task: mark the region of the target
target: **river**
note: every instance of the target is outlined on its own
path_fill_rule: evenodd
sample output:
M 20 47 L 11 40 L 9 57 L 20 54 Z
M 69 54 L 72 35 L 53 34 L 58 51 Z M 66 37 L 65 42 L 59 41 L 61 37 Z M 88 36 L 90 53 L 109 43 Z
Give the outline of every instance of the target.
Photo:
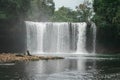
M 26 62 L 8 63 L 0 64 L 0 80 L 119 80 L 120 78 L 120 61 L 119 56 L 109 55 L 96 55 L 82 56 L 78 55 L 80 56 L 65 56 L 65 59 L 57 60 L 44 60 L 36 61 Z

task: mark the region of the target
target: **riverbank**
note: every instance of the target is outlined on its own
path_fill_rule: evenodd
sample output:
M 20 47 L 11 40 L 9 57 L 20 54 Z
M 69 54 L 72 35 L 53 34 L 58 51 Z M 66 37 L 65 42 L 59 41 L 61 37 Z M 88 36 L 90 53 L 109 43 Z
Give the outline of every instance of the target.
M 10 54 L 9 53 L 7 54 L 3 53 L 5 54 L 0 54 L 0 63 L 8 62 L 12 62 L 25 61 L 29 61 L 42 60 L 48 60 L 61 59 L 65 59 L 63 57 L 59 57 L 47 56 L 35 56 L 31 55 L 33 56 L 24 55 Z

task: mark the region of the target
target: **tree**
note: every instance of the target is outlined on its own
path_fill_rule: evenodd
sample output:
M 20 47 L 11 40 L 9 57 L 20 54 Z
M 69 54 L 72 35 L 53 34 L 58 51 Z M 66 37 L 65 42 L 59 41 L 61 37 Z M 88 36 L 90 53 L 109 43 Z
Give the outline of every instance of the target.
M 0 19 L 18 19 L 22 17 L 22 19 L 24 15 L 24 18 L 30 5 L 30 0 L 0 0 Z
M 112 30 L 112 28 L 116 29 L 115 32 L 120 32 L 119 24 L 120 26 L 120 19 L 119 21 L 120 17 L 120 0 L 115 0 L 117 1 L 111 0 L 94 0 L 94 10 L 96 14 L 94 17 L 94 19 L 98 26 L 99 28 L 101 26 L 102 27 L 110 29 L 111 28 Z
M 17 52 L 21 53 L 25 51 L 26 47 L 25 45 L 26 43 L 26 39 L 25 41 L 26 35 L 25 36 L 26 32 L 26 27 L 24 25 L 24 21 L 26 17 L 27 13 L 28 10 L 30 6 L 30 1 L 32 0 L 0 0 L 0 36 L 3 36 L 1 37 L 0 38 L 0 46 L 1 52 L 12 52 L 16 53 Z
M 76 7 L 78 13 L 78 17 L 80 22 L 85 22 L 90 23 L 91 20 L 93 16 L 94 11 L 93 13 L 92 2 L 88 0 L 84 0 L 83 4 L 80 4 L 80 5 Z
M 51 21 L 55 21 L 56 23 L 56 21 L 59 22 L 77 22 L 78 21 L 77 16 L 77 12 L 72 10 L 68 8 L 63 6 L 63 7 L 60 8 L 56 11 L 55 12 L 51 19 Z
M 39 21 L 48 21 L 51 15 L 52 16 L 54 13 L 55 5 L 53 1 L 54 0 L 32 0 L 31 3 L 31 8 L 29 9 L 28 16 L 28 20 Z
M 97 26 L 99 31 L 98 38 L 99 42 L 104 42 L 102 43 L 106 44 L 110 46 L 114 46 L 112 45 L 117 46 L 119 46 L 120 45 L 119 40 L 120 42 L 120 0 L 94 0 L 94 5 L 93 3 L 95 14 L 94 19 L 93 19 Z
M 108 23 L 114 24 L 115 23 L 120 23 L 119 19 L 120 13 L 119 15 L 120 11 L 120 0 L 115 0 L 117 1 L 111 0 L 98 0 L 100 1 L 95 0 L 94 3 L 94 9 L 96 13 L 97 18 L 99 16 Z M 103 13 L 103 11 L 104 11 L 104 12 Z

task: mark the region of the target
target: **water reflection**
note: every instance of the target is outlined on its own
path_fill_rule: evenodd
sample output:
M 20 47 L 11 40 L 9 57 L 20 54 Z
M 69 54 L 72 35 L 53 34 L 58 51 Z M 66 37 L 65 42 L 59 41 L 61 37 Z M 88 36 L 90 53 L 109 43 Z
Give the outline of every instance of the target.
M 39 77 L 39 80 L 47 80 L 45 79 L 49 80 L 52 76 L 53 77 L 52 75 L 57 74 L 59 75 L 59 73 L 73 71 L 78 71 L 82 73 L 88 72 L 85 70 L 95 69 L 94 66 L 94 65 L 93 61 L 84 59 L 67 59 L 65 60 L 58 60 L 42 61 L 34 62 L 30 62 L 26 64 L 28 66 L 25 66 L 25 71 L 28 76 L 28 78 L 38 79 Z M 55 78 L 56 80 L 58 79 L 56 78 Z
M 60 72 L 72 70 L 76 70 L 85 71 L 85 60 L 80 60 L 70 59 L 72 60 L 67 59 L 65 60 L 57 60 L 43 61 L 31 62 L 24 64 L 26 65 L 25 68 L 26 72 L 30 73 L 32 73 L 30 72 L 35 73 L 50 74 Z
M 55 60 L 41 61 L 25 62 L 15 63 L 14 65 L 10 65 L 2 64 L 0 66 L 0 80 L 89 80 L 111 80 L 120 79 L 120 60 L 118 59 L 110 60 L 92 59 L 88 59 L 78 58 L 80 59 L 75 58 L 77 59 L 73 59 Z

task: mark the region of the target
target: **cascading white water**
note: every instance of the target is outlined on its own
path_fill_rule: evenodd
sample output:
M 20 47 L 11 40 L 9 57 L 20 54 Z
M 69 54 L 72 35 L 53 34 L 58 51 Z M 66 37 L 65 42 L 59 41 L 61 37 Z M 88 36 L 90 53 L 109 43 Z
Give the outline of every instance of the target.
M 85 54 L 86 50 L 85 48 L 86 46 L 86 28 L 87 24 L 85 23 L 77 23 L 79 24 L 74 24 L 78 26 L 78 36 L 77 49 L 78 54 L 80 52 L 84 52 Z
M 43 39 L 44 33 L 46 26 L 47 25 L 43 23 L 33 22 L 26 21 L 26 26 L 30 26 L 28 27 L 27 28 L 27 35 L 28 33 L 27 38 L 27 49 L 31 51 L 32 52 L 43 52 Z
M 71 52 L 84 53 L 86 52 L 85 45 L 86 47 L 86 28 L 87 24 L 83 22 L 84 23 L 74 23 L 60 22 L 62 23 L 56 22 L 34 22 L 26 21 L 27 33 L 27 49 L 32 52 L 40 53 L 47 52 L 47 53 L 52 52 L 60 52 L 64 53 L 63 52 L 67 53 Z
M 46 24 L 42 23 L 35 23 L 35 25 L 37 29 L 37 52 L 43 52 L 43 41 L 44 33 L 46 26 Z
M 69 43 L 70 45 L 69 40 L 70 36 L 69 31 L 69 27 L 68 23 L 62 22 L 64 23 L 53 23 L 53 27 L 54 26 L 58 28 L 57 31 L 58 29 L 57 38 L 57 52 L 65 52 L 65 50 L 69 50 Z
M 30 26 L 25 28 L 27 29 L 27 49 L 31 52 L 36 51 L 36 47 L 37 43 L 36 45 L 37 41 L 33 41 L 34 37 L 36 40 L 37 36 L 37 32 L 35 32 L 36 30 L 35 29 L 37 28 L 33 27 L 36 25 L 33 25 L 33 22 L 27 22 L 26 20 L 26 26 Z M 30 45 L 31 47 L 29 47 Z M 31 26 L 31 24 L 32 24 L 32 25 Z M 33 32 L 34 32 L 34 33 L 33 34 Z M 31 45 L 32 45 L 33 46 L 31 46 Z
M 94 22 L 93 23 L 92 21 L 91 26 L 93 30 L 93 52 L 91 53 L 95 53 L 96 51 L 96 36 L 97 30 L 96 26 Z

